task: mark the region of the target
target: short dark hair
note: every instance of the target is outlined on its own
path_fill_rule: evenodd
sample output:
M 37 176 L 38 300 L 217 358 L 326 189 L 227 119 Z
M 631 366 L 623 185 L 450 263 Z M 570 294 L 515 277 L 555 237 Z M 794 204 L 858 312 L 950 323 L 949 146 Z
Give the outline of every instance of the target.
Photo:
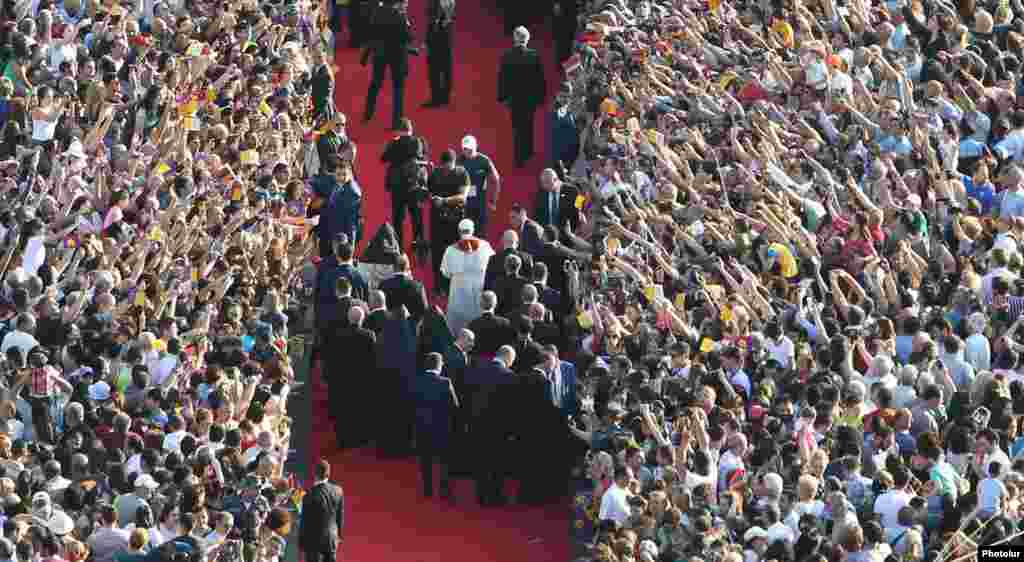
M 351 280 L 346 277 L 339 277 L 336 283 L 335 290 L 336 288 L 336 293 L 340 294 L 349 293 L 352 289 L 352 285 Z
M 403 118 L 399 120 L 399 130 L 404 130 L 413 131 L 414 129 L 412 120 L 408 118 Z
M 614 477 L 615 481 L 625 478 L 629 477 L 629 468 L 623 465 L 620 465 L 615 468 Z
M 316 479 L 323 480 L 329 478 L 331 470 L 331 467 L 329 461 L 325 459 L 320 459 L 317 463 L 315 469 Z

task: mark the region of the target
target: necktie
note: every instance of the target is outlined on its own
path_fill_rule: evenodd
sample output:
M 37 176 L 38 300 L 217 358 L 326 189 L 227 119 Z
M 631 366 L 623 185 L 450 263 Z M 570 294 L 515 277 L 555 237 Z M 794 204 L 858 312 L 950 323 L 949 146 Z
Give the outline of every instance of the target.
M 558 203 L 559 203 L 557 194 L 555 192 L 551 192 L 549 195 L 551 201 L 550 205 L 551 209 L 552 222 L 556 227 L 559 223 L 559 214 Z
M 560 401 L 561 403 L 560 396 L 561 396 L 559 378 L 557 372 L 551 372 L 549 376 L 552 383 L 552 394 L 553 404 L 557 407 L 561 406 Z

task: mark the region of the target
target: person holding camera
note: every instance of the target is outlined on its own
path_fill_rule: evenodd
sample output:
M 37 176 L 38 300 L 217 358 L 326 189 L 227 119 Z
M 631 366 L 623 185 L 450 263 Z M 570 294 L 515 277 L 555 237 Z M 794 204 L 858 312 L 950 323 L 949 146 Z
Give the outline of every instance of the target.
M 380 160 L 387 165 L 385 189 L 391 194 L 392 214 L 392 225 L 398 238 L 399 248 L 404 248 L 404 225 L 406 212 L 411 216 L 414 238 L 418 241 L 423 239 L 423 229 L 422 214 L 420 206 L 427 193 L 426 188 L 428 177 L 426 171 L 428 150 L 426 141 L 421 137 L 414 134 L 413 123 L 409 118 L 400 119 L 398 127 L 399 135 L 387 144 Z

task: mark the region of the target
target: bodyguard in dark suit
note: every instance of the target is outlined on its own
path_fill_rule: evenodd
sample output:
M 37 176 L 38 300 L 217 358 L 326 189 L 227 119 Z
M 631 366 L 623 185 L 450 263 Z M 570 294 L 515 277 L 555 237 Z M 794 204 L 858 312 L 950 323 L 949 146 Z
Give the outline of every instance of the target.
M 320 238 L 321 247 L 328 246 L 341 235 L 345 235 L 350 243 L 357 244 L 362 238 L 363 225 L 362 212 L 362 191 L 353 174 L 351 162 L 338 161 L 338 155 L 330 157 L 331 164 L 326 167 L 332 170 L 333 177 L 336 187 L 331 190 L 321 210 L 318 231 Z
M 512 314 L 519 309 L 522 304 L 522 289 L 531 282 L 520 275 L 523 261 L 515 254 L 505 257 L 505 275 L 498 279 L 495 291 L 498 295 L 498 313 L 504 316 Z
M 515 360 L 515 352 L 510 346 L 502 346 L 494 359 L 468 371 L 466 376 L 467 396 L 467 405 L 470 419 L 471 439 L 476 456 L 475 476 L 477 499 L 482 506 L 495 506 L 507 503 L 503 491 L 506 466 L 503 461 L 508 457 L 507 445 L 514 395 L 508 390 L 515 382 L 515 376 L 509 367 Z
M 407 16 L 408 0 L 385 0 L 385 4 L 374 12 L 368 36 L 369 43 L 362 56 L 364 66 L 372 57 L 373 69 L 371 81 L 367 95 L 364 122 L 372 120 L 375 110 L 377 96 L 383 83 L 386 72 L 389 68 L 393 87 L 393 111 L 392 128 L 396 130 L 400 128 L 399 122 L 403 115 L 404 84 L 409 71 L 409 55 L 413 51 L 412 44 L 414 40 L 411 22 Z
M 317 464 L 315 471 L 316 482 L 303 498 L 301 524 L 299 532 L 299 546 L 308 562 L 335 562 L 340 545 L 343 541 L 345 521 L 343 489 L 330 481 L 330 464 L 322 458 Z
M 526 372 L 541 363 L 543 356 L 543 348 L 533 339 L 534 321 L 527 317 L 519 317 L 514 323 L 517 335 L 517 339 L 514 348 L 516 352 L 517 362 L 512 366 L 515 371 L 522 373 Z
M 497 295 L 492 291 L 484 291 L 481 296 L 482 315 L 470 322 L 467 327 L 475 336 L 475 349 L 478 354 L 493 356 L 501 346 L 513 344 L 515 337 L 515 333 L 512 327 L 510 320 L 495 313 L 497 302 Z
M 400 254 L 396 262 L 395 274 L 381 282 L 379 288 L 384 294 L 389 309 L 403 306 L 408 310 L 411 322 L 415 325 L 421 320 L 429 305 L 423 284 L 412 276 L 408 255 Z
M 513 230 L 509 230 L 504 233 L 502 237 L 502 250 L 498 252 L 489 259 L 485 273 L 484 288 L 488 290 L 495 290 L 499 279 L 505 275 L 505 266 L 508 256 L 515 255 L 519 257 L 522 263 L 522 271 L 531 271 L 533 266 L 533 258 L 529 253 L 520 249 L 519 242 L 519 235 Z
M 509 108 L 512 123 L 516 165 L 521 168 L 534 154 L 533 124 L 537 107 L 543 103 L 546 96 L 546 82 L 543 64 L 537 51 L 527 47 L 530 35 L 526 27 L 517 27 L 513 34 L 514 46 L 503 54 L 500 66 L 498 82 L 498 101 Z
M 469 438 L 469 418 L 464 396 L 467 396 L 466 377 L 467 372 L 470 367 L 470 355 L 475 343 L 475 335 L 469 329 L 463 329 L 446 349 L 444 353 L 444 367 L 442 375 L 452 381 L 457 397 L 463 397 L 453 414 L 452 435 L 452 443 L 449 470 L 449 474 L 453 476 L 467 476 L 471 474 L 472 460 L 472 447 Z
M 373 13 L 379 5 L 379 1 L 375 0 L 350 0 L 348 8 L 350 35 L 349 48 L 361 48 L 368 42 Z
M 427 19 L 428 23 L 426 36 L 427 60 L 431 93 L 431 98 L 423 107 L 440 107 L 449 103 L 453 79 L 452 74 L 453 63 L 452 42 L 455 11 L 455 0 L 428 0 Z
M 373 332 L 374 334 L 379 335 L 383 329 L 384 324 L 387 318 L 386 297 L 384 293 L 378 289 L 369 292 L 368 309 L 369 311 L 363 325 L 363 327 Z
M 329 409 L 334 416 L 336 443 L 339 449 L 354 448 L 365 445 L 374 437 L 369 433 L 370 425 L 365 422 L 373 417 L 371 397 L 380 396 L 380 389 L 376 387 L 376 334 L 363 327 L 365 313 L 361 307 L 352 307 L 348 313 L 349 325 L 344 329 L 328 335 L 324 345 L 325 367 L 325 377 L 328 385 Z M 358 370 L 352 369 L 351 365 L 360 365 Z
M 538 463 L 532 458 L 531 451 L 543 450 L 558 454 L 554 447 L 559 428 L 564 429 L 565 424 L 558 410 L 548 398 L 548 381 L 541 366 L 537 365 L 516 376 L 515 392 L 516 396 L 515 403 L 520 410 L 530 414 L 521 418 L 515 429 L 514 458 L 518 461 L 512 468 L 518 475 L 521 483 L 518 499 L 520 503 L 528 505 L 538 505 L 550 500 L 550 467 L 545 463 Z
M 419 172 L 427 163 L 428 148 L 425 139 L 414 134 L 412 120 L 402 119 L 400 125 L 400 134 L 387 144 L 380 161 L 388 165 L 385 178 L 385 189 L 390 193 L 392 208 L 392 225 L 397 236 L 399 249 L 403 248 L 404 226 L 406 211 L 410 214 L 412 220 L 414 239 L 419 241 L 423 236 L 423 225 L 421 205 L 424 193 L 417 191 L 417 188 L 426 187 L 426 178 L 423 178 L 423 186 L 419 184 L 420 176 Z
M 411 455 L 415 416 L 415 406 L 412 393 L 413 383 L 417 374 L 417 337 L 415 325 L 411 320 L 405 307 L 389 302 L 389 316 L 377 341 L 377 372 L 382 390 L 379 397 L 382 402 L 388 404 L 389 414 L 381 417 L 381 436 L 377 442 L 382 457 L 401 458 Z
M 579 0 L 554 0 L 553 5 L 554 10 L 553 27 L 553 35 L 555 40 L 556 64 L 560 64 L 571 56 L 573 44 L 575 40 L 578 24 Z
M 579 214 L 575 204 L 577 192 L 573 186 L 560 181 L 554 169 L 548 168 L 541 172 L 540 181 L 540 187 L 535 196 L 534 218 L 542 227 L 555 226 L 560 232 L 567 223 L 575 231 L 579 221 Z
M 423 485 L 424 496 L 430 498 L 433 494 L 433 465 L 436 459 L 440 469 L 440 485 L 442 499 L 451 499 L 451 492 L 448 469 L 451 443 L 451 427 L 453 414 L 459 403 L 452 381 L 442 376 L 443 362 L 442 356 L 437 353 L 429 353 L 425 359 L 425 371 L 416 378 L 414 385 L 414 397 L 416 404 L 416 437 L 420 470 Z
M 532 256 L 538 255 L 541 250 L 543 242 L 543 226 L 530 218 L 525 207 L 518 204 L 514 204 L 510 212 L 510 225 L 517 232 L 519 239 L 519 248 L 523 251 L 528 253 Z M 529 268 L 526 271 L 533 269 Z
M 534 264 L 532 279 L 538 295 L 538 302 L 544 305 L 551 314 L 555 322 L 559 323 L 565 312 L 561 292 L 554 288 L 548 286 L 549 271 L 546 263 L 539 261 Z

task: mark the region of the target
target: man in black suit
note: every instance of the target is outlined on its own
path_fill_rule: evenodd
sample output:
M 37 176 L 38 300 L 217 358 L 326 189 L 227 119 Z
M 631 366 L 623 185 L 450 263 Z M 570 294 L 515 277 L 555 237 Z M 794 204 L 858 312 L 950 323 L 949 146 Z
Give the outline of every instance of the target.
M 529 280 L 521 276 L 522 259 L 513 253 L 505 258 L 505 275 L 497 280 L 496 292 L 498 296 L 498 314 L 505 316 L 516 313 L 522 304 L 523 288 L 529 284 Z
M 451 490 L 448 471 L 451 442 L 451 426 L 455 410 L 459 404 L 452 381 L 448 378 L 442 376 L 443 358 L 439 353 L 428 353 L 424 360 L 424 372 L 414 380 L 414 398 L 416 406 L 416 437 L 420 470 L 423 486 L 424 497 L 430 498 L 433 494 L 433 462 L 437 460 L 440 470 L 440 485 L 442 499 L 451 499 Z
M 519 235 L 513 230 L 507 230 L 502 237 L 502 250 L 493 255 L 489 260 L 485 273 L 484 288 L 488 290 L 496 290 L 497 286 L 498 280 L 505 275 L 505 265 L 508 256 L 515 255 L 519 257 L 522 263 L 523 270 L 527 271 L 531 271 L 533 266 L 533 258 L 529 253 L 519 249 Z
M 470 322 L 467 327 L 475 336 L 475 347 L 476 353 L 488 356 L 493 356 L 501 346 L 511 344 L 515 338 L 515 333 L 508 318 L 495 314 L 498 299 L 494 291 L 484 291 L 481 295 L 481 316 Z
M 546 82 L 544 68 L 539 55 L 536 50 L 527 47 L 530 35 L 526 28 L 519 26 L 513 32 L 514 46 L 503 54 L 500 66 L 498 82 L 498 102 L 506 105 L 510 109 L 512 123 L 516 165 L 521 168 L 534 154 L 533 124 L 537 107 L 543 103 L 546 96 Z
M 369 43 L 363 53 L 361 61 L 364 66 L 372 57 L 373 71 L 367 95 L 364 122 L 372 120 L 375 109 L 377 96 L 383 83 L 386 71 L 390 68 L 391 79 L 393 87 L 393 110 L 392 129 L 400 130 L 400 120 L 403 116 L 404 83 L 409 71 L 409 55 L 416 51 L 411 47 L 414 39 L 411 23 L 407 14 L 408 0 L 384 0 L 384 4 L 373 13 L 368 36 Z
M 533 339 L 540 345 L 558 345 L 562 344 L 564 339 L 559 324 L 553 321 L 547 308 L 539 302 L 535 302 L 527 306 L 529 310 L 528 316 L 534 323 Z
M 535 196 L 535 208 L 534 215 L 538 223 L 543 227 L 553 224 L 559 231 L 568 223 L 575 232 L 579 222 L 579 212 L 575 205 L 575 201 L 578 193 L 572 185 L 564 183 L 559 179 L 554 169 L 546 168 L 540 173 L 540 188 Z
M 548 286 L 548 281 L 549 271 L 546 263 L 539 261 L 534 264 L 532 275 L 533 286 L 538 294 L 537 302 L 542 303 L 552 315 L 552 319 L 555 323 L 559 323 L 565 311 L 563 308 L 562 296 L 560 291 Z
M 392 224 L 398 239 L 399 249 L 403 248 L 404 226 L 406 211 L 410 214 L 412 220 L 414 239 L 420 241 L 423 237 L 423 226 L 421 206 L 427 194 L 425 190 L 427 178 L 426 169 L 428 150 L 426 141 L 421 137 L 414 134 L 412 120 L 402 119 L 400 125 L 401 130 L 399 135 L 387 144 L 380 161 L 388 165 L 385 180 L 385 189 L 390 193 L 392 206 Z
M 463 397 L 453 414 L 451 455 L 450 459 L 449 474 L 456 476 L 468 476 L 470 472 L 472 449 L 471 444 L 468 440 L 469 433 L 468 414 L 465 403 L 465 398 L 467 391 L 465 382 L 467 371 L 470 367 L 470 355 L 475 344 L 475 335 L 468 329 L 463 329 L 446 349 L 444 355 L 444 365 L 443 376 L 452 381 L 457 397 Z
M 537 356 L 535 365 L 527 368 L 516 376 L 515 403 L 521 412 L 529 412 L 529 416 L 524 416 L 515 428 L 514 458 L 518 461 L 511 467 L 519 478 L 521 484 L 518 497 L 518 502 L 527 505 L 540 505 L 551 499 L 550 469 L 546 463 L 537 463 L 529 452 L 540 450 L 549 451 L 553 457 L 561 457 L 560 452 L 554 446 L 559 443 L 558 436 L 566 431 L 562 416 L 549 397 L 549 382 L 542 368 L 543 360 L 541 356 Z
M 423 284 L 414 278 L 411 271 L 409 257 L 405 254 L 400 254 L 396 261 L 395 274 L 381 282 L 379 288 L 384 294 L 389 308 L 399 308 L 404 305 L 408 312 L 411 320 L 415 326 L 422 318 L 429 305 Z
M 514 370 L 521 373 L 527 371 L 541 362 L 543 353 L 543 347 L 533 339 L 534 321 L 530 318 L 521 316 L 514 321 L 517 337 L 514 347 L 516 353 L 517 361 L 513 366 Z
M 368 433 L 369 426 L 364 420 L 372 418 L 373 412 L 370 397 L 380 395 L 373 386 L 375 379 L 370 373 L 376 373 L 376 334 L 364 328 L 365 312 L 361 306 L 353 306 L 348 313 L 349 326 L 328 336 L 324 350 L 325 358 L 325 373 L 328 384 L 330 411 L 334 414 L 336 443 L 339 449 L 356 448 L 367 444 L 373 436 Z M 360 371 L 352 370 L 350 365 L 360 365 Z
M 449 103 L 452 84 L 453 55 L 452 50 L 453 25 L 454 21 L 456 4 L 455 0 L 428 0 L 427 18 L 428 24 L 425 44 L 427 51 L 427 60 L 431 93 L 431 99 L 423 107 L 440 107 Z
M 519 248 L 533 256 L 535 256 L 540 253 L 543 242 L 543 227 L 538 223 L 529 217 L 526 209 L 518 204 L 514 204 L 510 212 L 510 226 L 518 235 L 520 242 Z M 531 272 L 532 268 L 526 270 Z
M 387 300 L 385 294 L 378 289 L 369 292 L 368 305 L 368 312 L 363 327 L 378 335 L 383 330 L 385 322 L 387 319 Z
M 573 44 L 575 40 L 578 27 L 579 0 L 554 0 L 553 7 L 554 16 L 553 21 L 553 34 L 555 41 L 556 64 L 560 64 L 571 56 Z
M 329 480 L 331 467 L 327 460 L 321 459 L 317 464 L 315 471 L 316 482 L 303 499 L 301 524 L 299 532 L 299 546 L 308 562 L 335 562 L 339 546 L 343 541 L 345 519 L 344 508 L 344 496 L 342 488 Z
M 509 346 L 502 346 L 493 360 L 468 371 L 466 376 L 467 404 L 471 430 L 471 442 L 476 453 L 475 474 L 477 499 L 482 506 L 495 506 L 507 503 L 503 491 L 504 475 L 506 467 L 503 461 L 508 455 L 507 442 L 512 411 L 514 395 L 508 391 L 516 377 L 509 367 L 515 361 L 515 351 Z

